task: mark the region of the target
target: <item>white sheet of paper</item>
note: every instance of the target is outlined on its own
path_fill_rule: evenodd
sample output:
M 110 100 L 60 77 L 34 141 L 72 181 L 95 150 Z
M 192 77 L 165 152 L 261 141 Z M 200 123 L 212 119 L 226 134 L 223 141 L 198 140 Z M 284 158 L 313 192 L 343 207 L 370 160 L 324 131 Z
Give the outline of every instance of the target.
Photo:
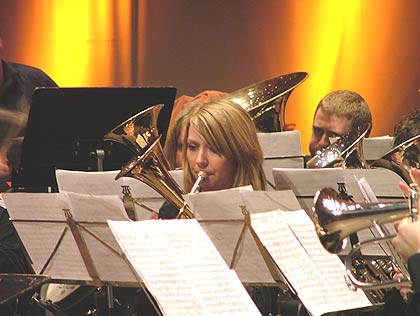
M 243 216 L 240 207 L 243 203 L 241 195 L 241 192 L 245 192 L 252 191 L 252 186 L 245 186 L 225 190 L 202 192 L 184 195 L 186 203 L 194 210 L 195 215 L 198 220 L 203 219 L 223 219 L 227 218 L 232 219 L 243 219 Z
M 95 224 L 89 228 L 98 236 L 102 236 L 110 244 L 117 245 L 106 224 L 106 220 L 110 219 L 117 220 L 128 220 L 121 200 L 116 196 L 108 196 L 104 195 L 98 196 L 65 192 L 59 193 L 7 193 L 3 195 L 9 214 L 24 246 L 31 259 L 36 274 L 41 272 L 59 242 L 59 247 L 43 273 L 56 279 L 75 280 L 91 280 L 71 231 L 67 228 L 64 209 L 69 209 L 75 220 L 84 224 L 88 222 Z M 123 268 L 127 265 L 117 256 L 112 254 L 106 257 L 108 261 L 103 263 L 97 270 L 106 281 L 119 281 L 130 282 L 132 278 L 132 273 Z M 99 245 L 90 251 L 93 257 L 100 258 L 103 253 L 110 253 L 108 249 L 88 235 L 84 237 L 87 244 Z M 61 243 L 59 237 L 65 232 Z M 118 272 L 114 272 L 118 265 Z M 103 223 L 101 226 L 95 223 Z
M 139 180 L 129 177 L 123 177 L 115 180 L 115 176 L 120 172 L 118 171 L 91 172 L 79 171 L 71 171 L 58 169 L 56 172 L 57 181 L 60 192 L 73 192 L 82 194 L 105 195 L 118 195 L 122 200 L 122 186 L 127 184 L 133 198 L 139 203 L 134 203 L 138 220 L 150 219 L 151 212 L 157 213 L 165 200 L 158 192 Z M 175 171 L 170 173 L 178 179 L 182 177 L 182 173 Z
M 179 220 L 175 221 L 108 222 L 117 240 L 131 263 L 158 303 L 164 315 L 176 316 L 205 315 L 254 315 L 260 315 L 258 310 L 233 271 L 228 269 L 226 264 L 212 243 L 196 220 Z M 183 299 L 188 296 L 188 300 Z
M 297 156 L 302 155 L 302 152 L 300 140 L 300 134 L 299 130 L 293 130 L 295 131 L 290 131 L 270 133 L 257 133 L 258 139 L 260 144 L 265 158 L 272 157 L 278 157 Z
M 353 292 L 346 285 L 344 279 L 344 267 L 338 257 L 327 252 L 319 242 L 312 222 L 303 210 L 292 212 L 283 212 L 275 211 L 251 215 L 252 225 L 258 236 L 290 283 L 307 309 L 314 315 L 321 315 L 328 312 L 337 311 L 370 306 L 371 304 L 362 291 Z

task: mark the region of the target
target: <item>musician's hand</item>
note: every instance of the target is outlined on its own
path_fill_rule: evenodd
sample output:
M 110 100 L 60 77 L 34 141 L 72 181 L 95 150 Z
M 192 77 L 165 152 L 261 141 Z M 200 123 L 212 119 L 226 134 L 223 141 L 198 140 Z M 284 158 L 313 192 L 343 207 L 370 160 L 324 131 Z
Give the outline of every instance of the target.
M 420 185 L 420 169 L 415 168 L 411 168 L 410 171 L 411 180 L 419 185 Z
M 408 294 L 413 292 L 413 289 L 409 286 L 396 286 L 396 287 L 399 291 L 402 298 L 405 302 L 408 302 Z M 393 280 L 402 279 L 406 278 L 405 277 L 398 269 L 395 269 L 395 273 L 393 276 Z
M 0 155 L 0 178 L 9 176 L 12 170 L 12 169 L 8 163 L 7 157 Z
M 150 215 L 150 219 L 153 220 L 157 220 L 158 218 L 158 214 L 154 212 L 151 212 Z
M 408 258 L 415 254 L 419 252 L 420 248 L 420 219 L 413 223 L 410 218 L 406 218 L 399 222 L 395 227 L 397 231 L 397 236 L 392 240 L 392 244 L 393 244 L 396 250 L 401 256 L 406 263 Z

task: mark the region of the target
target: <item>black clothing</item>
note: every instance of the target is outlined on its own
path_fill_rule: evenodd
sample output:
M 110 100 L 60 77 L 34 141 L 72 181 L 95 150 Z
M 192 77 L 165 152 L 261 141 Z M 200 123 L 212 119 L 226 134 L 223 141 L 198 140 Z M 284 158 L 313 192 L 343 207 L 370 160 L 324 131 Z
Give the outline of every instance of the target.
M 3 60 L 0 60 L 3 67 L 3 74 L 4 80 L 3 84 L 0 88 L 0 107 L 6 109 L 20 111 L 26 113 L 28 113 L 33 92 L 36 87 L 57 87 L 57 84 L 46 74 L 41 70 L 37 68 L 21 64 L 7 62 Z
M 412 282 L 412 286 L 414 291 L 413 295 L 409 295 L 409 300 L 407 305 L 406 316 L 420 316 L 420 253 L 417 254 L 412 256 L 408 260 L 408 268 L 410 276 Z
M 165 201 L 162 205 L 159 210 L 158 217 L 160 219 L 175 219 L 177 216 L 179 212 L 179 210 L 169 202 L 165 200 Z
M 11 111 L 15 111 L 21 114 L 27 115 L 29 113 L 33 92 L 36 87 L 57 87 L 57 84 L 46 74 L 41 70 L 31 66 L 15 63 L 7 62 L 3 60 L 0 60 L 3 68 L 3 83 L 0 87 L 0 108 Z M 13 143 L 8 153 L 8 159 L 10 164 L 16 171 L 20 158 L 21 145 L 23 138 Z M 17 136 L 23 137 L 25 132 L 25 127 L 23 127 Z
M 398 290 L 394 289 L 390 290 L 387 294 L 385 298 L 385 304 L 382 309 L 378 311 L 377 316 L 420 316 L 420 253 L 415 255 L 414 255 L 408 259 L 408 268 L 414 292 L 413 294 L 409 295 L 408 303 L 404 302 Z
M 386 159 L 378 159 L 371 164 L 371 168 L 383 168 L 391 170 L 396 173 L 408 184 L 412 181 L 411 180 L 408 170 L 402 168 L 392 161 L 390 161 Z

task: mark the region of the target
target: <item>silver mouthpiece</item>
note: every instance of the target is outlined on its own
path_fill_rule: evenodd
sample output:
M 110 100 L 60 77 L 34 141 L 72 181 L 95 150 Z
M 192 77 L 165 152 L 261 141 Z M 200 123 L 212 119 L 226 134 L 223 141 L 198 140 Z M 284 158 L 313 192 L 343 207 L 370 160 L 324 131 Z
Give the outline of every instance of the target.
M 194 193 L 199 192 L 200 188 L 200 184 L 202 181 L 203 180 L 207 178 L 208 176 L 204 171 L 200 171 L 197 176 L 197 178 L 190 192 L 190 193 Z

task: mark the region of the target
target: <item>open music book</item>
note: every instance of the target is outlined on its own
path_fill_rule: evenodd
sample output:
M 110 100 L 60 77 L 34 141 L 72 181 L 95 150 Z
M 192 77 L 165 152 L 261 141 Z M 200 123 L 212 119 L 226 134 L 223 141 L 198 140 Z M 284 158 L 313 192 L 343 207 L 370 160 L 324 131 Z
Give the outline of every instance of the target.
M 332 312 L 366 307 L 372 305 L 362 290 L 354 292 L 347 287 L 344 278 L 344 266 L 338 256 L 327 252 L 320 243 L 315 231 L 313 223 L 305 211 L 301 209 L 292 191 L 288 190 L 272 192 L 268 191 L 250 191 L 245 188 L 238 188 L 222 191 L 207 192 L 187 195 L 186 199 L 193 208 L 197 218 L 205 230 L 227 262 L 231 261 L 233 245 L 238 241 L 238 234 L 232 233 L 238 230 L 237 226 L 243 227 L 245 220 L 240 224 L 237 220 L 244 217 L 238 205 L 244 205 L 250 214 L 251 224 L 249 229 L 254 231 L 280 272 L 284 280 L 298 296 L 309 312 L 314 316 Z M 244 238 L 242 250 L 237 259 L 238 263 L 234 268 L 244 284 L 253 278 L 248 272 L 250 266 L 254 268 L 254 281 L 268 281 L 267 275 L 260 272 L 268 269 L 262 260 L 257 260 L 256 246 L 257 240 L 253 240 L 254 248 L 250 248 L 250 241 Z M 215 201 L 224 201 L 215 206 Z
M 344 280 L 344 267 L 338 256 L 328 253 L 321 245 L 316 235 L 313 223 L 303 210 L 291 212 L 277 210 L 270 212 L 251 214 L 251 223 L 252 227 L 271 256 L 308 311 L 315 316 L 331 312 L 353 309 L 371 306 L 370 302 L 362 290 L 353 291 L 348 288 Z
M 148 221 L 132 222 L 108 221 L 109 225 L 117 240 L 131 264 L 155 299 L 163 315 L 178 316 L 202 315 L 215 316 L 247 315 L 252 316 L 261 315 L 233 270 L 230 270 L 217 250 L 196 220 L 177 220 L 175 221 Z

